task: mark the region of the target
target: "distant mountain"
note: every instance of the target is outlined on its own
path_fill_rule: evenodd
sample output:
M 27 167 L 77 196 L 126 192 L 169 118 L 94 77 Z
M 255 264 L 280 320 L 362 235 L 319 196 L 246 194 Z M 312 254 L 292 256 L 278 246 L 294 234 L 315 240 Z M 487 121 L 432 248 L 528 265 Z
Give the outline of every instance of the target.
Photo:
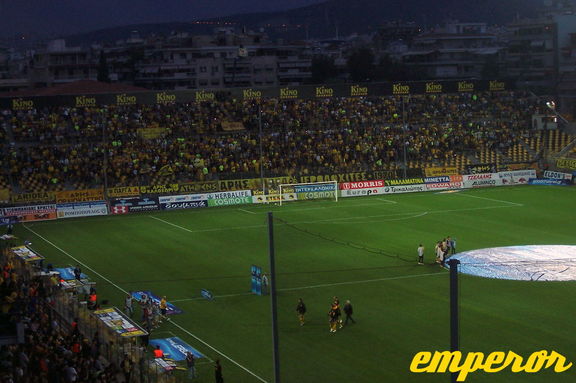
M 273 38 L 297 39 L 312 38 L 329 38 L 373 31 L 385 22 L 394 20 L 413 21 L 422 26 L 429 27 L 441 24 L 450 19 L 465 22 L 483 22 L 500 25 L 506 24 L 518 16 L 527 17 L 535 16 L 542 5 L 543 0 L 360 0 L 330 0 L 325 2 L 304 7 L 284 11 L 252 13 L 206 19 L 207 24 L 191 23 L 166 23 L 133 25 L 102 30 L 68 37 L 71 43 L 86 43 L 94 41 L 111 41 L 128 37 L 131 30 L 138 30 L 143 36 L 152 33 L 167 34 L 173 31 L 185 31 L 193 33 L 210 33 L 218 22 L 256 30 L 262 28 Z
M 532 17 L 536 15 L 543 2 L 542 0 L 352 0 L 331 0 L 326 2 L 305 7 L 275 13 L 239 15 L 216 19 L 229 21 L 242 25 L 257 27 L 272 25 L 276 26 L 287 25 L 286 30 L 294 32 L 289 26 L 300 25 L 300 31 L 303 38 L 307 28 L 308 36 L 319 38 L 334 37 L 337 33 L 341 36 L 357 33 L 367 32 L 387 21 L 399 20 L 404 21 L 413 21 L 422 26 L 428 27 L 438 25 L 450 19 L 466 22 L 485 22 L 489 24 L 506 24 L 518 16 Z

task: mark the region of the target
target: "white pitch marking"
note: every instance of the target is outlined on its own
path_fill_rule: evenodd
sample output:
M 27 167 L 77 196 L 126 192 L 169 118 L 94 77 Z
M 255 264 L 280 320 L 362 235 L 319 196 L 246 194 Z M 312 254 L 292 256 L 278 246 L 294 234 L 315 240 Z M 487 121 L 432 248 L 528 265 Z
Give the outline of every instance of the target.
M 341 282 L 308 286 L 304 286 L 292 288 L 288 288 L 276 289 L 280 292 L 285 291 L 294 291 L 317 288 L 326 287 L 331 287 L 341 285 L 346 285 L 367 283 L 383 281 L 405 279 L 422 277 L 426 276 L 441 275 L 445 275 L 445 273 L 440 272 L 438 273 L 416 274 L 402 276 L 390 277 L 375 279 L 355 281 Z M 219 298 L 236 297 L 249 295 L 253 295 L 253 293 L 240 293 L 236 294 L 218 295 L 213 298 Z M 205 299 L 201 297 L 194 297 L 196 298 L 191 298 L 175 300 L 171 300 L 170 302 L 180 302 L 200 300 Z
M 238 209 L 236 210 L 238 210 L 246 213 L 255 215 L 259 213 L 257 213 L 244 209 L 240 208 Z
M 503 208 L 518 207 L 523 205 L 516 204 L 514 205 L 479 207 L 475 208 L 453 209 L 439 210 L 420 212 L 408 212 L 379 215 L 367 216 L 360 216 L 336 218 L 321 220 L 288 222 L 291 224 L 340 224 L 343 222 L 334 222 L 337 221 L 373 218 L 381 218 L 395 216 L 403 216 L 412 215 L 412 216 L 405 218 L 386 220 L 388 221 L 415 218 L 429 214 L 437 214 L 449 212 L 475 211 L 480 210 L 485 210 Z M 215 232 L 231 230 L 254 229 L 265 228 L 269 226 L 265 225 L 252 225 L 217 228 L 192 230 L 150 215 L 149 217 L 186 231 L 192 233 L 211 232 Z M 375 221 L 356 222 L 352 221 L 348 223 L 364 224 L 362 223 L 375 223 Z M 284 225 L 283 223 L 279 223 L 276 225 Z
M 264 383 L 269 383 L 262 378 L 240 364 L 228 356 L 204 341 L 181 326 L 170 319 L 168 322 L 172 324 L 184 332 L 209 348 L 221 355 L 228 360 L 248 373 L 256 378 L 260 381 Z M 83 263 L 55 244 L 36 232 L 25 225 L 23 225 L 25 228 L 58 250 L 97 275 L 124 293 L 128 294 L 128 291 L 125 290 L 84 263 Z M 179 228 L 187 230 L 187 229 L 181 227 Z M 174 226 L 179 227 L 179 226 L 172 224 Z M 165 221 L 166 223 L 171 224 L 170 223 Z
M 375 198 L 378 200 L 386 202 L 392 204 L 396 204 L 399 202 L 395 201 L 382 198 Z
M 490 201 L 495 202 L 505 203 L 516 206 L 524 206 L 523 204 L 507 201 L 495 199 L 484 197 L 472 195 L 465 193 L 458 193 L 457 195 L 463 196 L 471 198 L 481 199 Z
M 128 291 L 125 290 L 89 266 L 79 260 L 64 250 L 35 231 L 27 226 L 26 224 L 23 224 L 23 227 L 34 234 L 38 237 L 58 250 L 76 262 L 92 272 L 124 293 L 128 294 Z

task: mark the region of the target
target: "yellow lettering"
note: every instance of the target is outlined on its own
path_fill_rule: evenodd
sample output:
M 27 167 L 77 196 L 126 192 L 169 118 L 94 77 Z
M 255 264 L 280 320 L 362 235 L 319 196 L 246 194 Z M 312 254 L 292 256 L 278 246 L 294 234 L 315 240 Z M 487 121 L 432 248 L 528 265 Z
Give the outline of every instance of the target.
M 511 351 L 509 351 L 507 355 L 507 357 L 505 361 L 505 366 L 507 366 L 512 363 L 511 371 L 517 373 L 517 372 L 521 372 L 524 370 L 524 366 L 522 366 L 523 358 L 517 354 Z
M 572 365 L 571 361 L 568 365 L 564 365 L 565 361 L 566 363 L 566 358 L 562 355 L 554 351 L 553 350 L 548 358 L 548 362 L 546 366 L 547 369 L 552 363 L 553 363 L 557 361 L 559 361 L 558 362 L 554 368 L 554 371 L 558 373 L 559 372 L 563 372 L 571 368 L 573 366 Z
M 479 352 L 471 352 L 468 353 L 464 362 L 461 366 L 457 366 L 453 363 L 450 367 L 450 372 L 459 372 L 457 379 L 460 382 L 464 381 L 469 373 L 474 372 L 478 370 L 483 368 L 483 353 Z
M 420 352 L 415 355 L 410 365 L 410 371 L 416 373 L 444 373 L 448 371 L 452 373 L 458 373 L 457 382 L 464 382 L 469 374 L 476 371 L 481 370 L 487 373 L 492 373 L 499 372 L 510 366 L 513 373 L 523 372 L 530 373 L 535 373 L 540 371 L 543 367 L 547 369 L 553 366 L 556 373 L 564 372 L 572 367 L 572 363 L 567 361 L 564 356 L 554 351 L 549 353 L 545 350 L 541 350 L 531 354 L 523 365 L 524 359 L 519 355 L 511 351 L 505 352 L 498 351 L 490 353 L 484 360 L 484 353 L 480 352 L 471 352 L 467 354 L 464 360 L 462 360 L 462 353 L 458 351 L 450 352 L 446 351 L 442 352 L 436 350 L 433 355 L 429 352 Z M 496 367 L 494 366 L 499 364 L 503 365 Z
M 451 365 L 452 366 L 457 366 L 460 362 L 462 355 L 460 351 L 451 352 L 447 351 L 442 352 L 436 351 L 428 367 L 426 372 L 438 372 L 442 373 L 447 371 L 449 367 L 452 369 Z
M 411 363 L 410 367 L 410 371 L 416 373 L 427 372 L 426 367 L 422 368 L 418 367 L 420 364 L 425 364 L 429 362 L 432 356 L 431 352 L 418 352 L 414 357 Z
M 493 373 L 498 372 L 504 369 L 506 366 L 504 365 L 496 368 L 492 367 L 495 364 L 500 364 L 504 361 L 506 357 L 506 353 L 498 351 L 499 352 L 493 352 L 488 355 L 485 361 L 484 366 L 484 371 L 488 373 Z

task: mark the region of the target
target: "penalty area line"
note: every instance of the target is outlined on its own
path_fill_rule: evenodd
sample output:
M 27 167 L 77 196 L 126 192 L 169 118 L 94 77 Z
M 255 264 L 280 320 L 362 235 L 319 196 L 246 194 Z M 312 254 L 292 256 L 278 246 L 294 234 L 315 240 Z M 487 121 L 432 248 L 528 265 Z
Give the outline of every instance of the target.
M 196 340 L 225 358 L 263 383 L 268 383 L 268 382 L 231 358 L 195 335 L 177 323 L 170 319 L 167 322 L 173 325 Z M 128 291 L 124 289 L 93 269 L 70 254 L 58 246 L 35 231 L 31 229 L 24 224 L 24 228 L 31 232 L 38 237 L 64 254 L 95 274 L 121 291 L 128 294 Z M 189 230 L 170 223 L 165 220 L 164 222 L 188 231 Z M 163 220 L 153 217 L 154 218 L 163 221 Z

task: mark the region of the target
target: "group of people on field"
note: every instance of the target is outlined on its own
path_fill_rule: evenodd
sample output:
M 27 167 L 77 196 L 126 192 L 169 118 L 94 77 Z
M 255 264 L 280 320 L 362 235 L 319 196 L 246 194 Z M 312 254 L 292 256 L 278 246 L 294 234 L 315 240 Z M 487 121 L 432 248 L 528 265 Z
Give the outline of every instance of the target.
M 347 300 L 343 307 L 341 310 L 339 298 L 335 296 L 331 305 L 330 309 L 328 313 L 329 321 L 329 328 L 331 333 L 337 332 L 337 329 L 342 328 L 350 321 L 355 324 L 357 322 L 352 318 L 353 312 L 353 307 L 350 300 Z M 302 298 L 299 298 L 296 310 L 299 320 L 301 326 L 305 325 L 305 315 L 307 310 Z M 345 321 L 342 320 L 342 309 L 347 317 Z
M 434 250 L 435 258 L 435 262 L 438 264 L 444 265 L 446 259 L 451 255 L 456 254 L 456 239 L 449 236 L 439 241 L 436 242 Z M 418 257 L 418 264 L 423 266 L 424 262 L 424 255 L 425 249 L 423 245 L 420 243 L 417 249 Z

